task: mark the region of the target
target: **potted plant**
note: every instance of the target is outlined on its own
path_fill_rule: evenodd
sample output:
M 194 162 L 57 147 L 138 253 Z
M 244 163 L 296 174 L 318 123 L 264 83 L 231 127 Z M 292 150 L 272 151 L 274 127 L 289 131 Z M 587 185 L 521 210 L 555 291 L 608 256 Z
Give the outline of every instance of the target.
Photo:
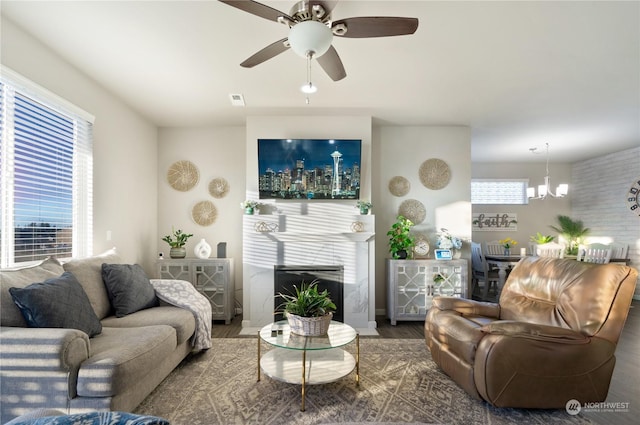
M 555 237 L 550 235 L 544 235 L 537 231 L 536 235 L 530 237 L 531 242 L 533 242 L 538 245 L 540 245 L 548 243 L 553 242 L 553 241 Z
M 518 242 L 509 237 L 506 238 L 498 241 L 498 242 L 504 249 L 504 256 L 510 256 L 511 253 L 510 250 L 512 247 L 518 244 Z
M 567 216 L 562 215 L 558 215 L 557 220 L 560 226 L 549 226 L 554 230 L 567 239 L 569 243 L 566 249 L 566 255 L 577 255 L 579 245 L 582 241 L 582 238 L 590 232 L 590 228 L 585 228 L 583 222 L 579 220 L 574 220 Z
M 368 201 L 362 200 L 358 200 L 355 208 L 359 208 L 361 216 L 362 215 L 367 215 L 372 207 L 372 203 Z
M 184 233 L 179 228 L 176 232 L 172 226 L 172 234 L 166 236 L 161 239 L 167 243 L 171 246 L 170 253 L 170 258 L 185 258 L 186 254 L 186 250 L 184 246 L 189 238 L 193 236 L 193 234 Z
M 282 308 L 289 323 L 292 333 L 309 336 L 325 335 L 326 334 L 334 312 L 337 307 L 330 297 L 328 290 L 319 291 L 317 286 L 318 280 L 316 279 L 307 285 L 303 280 L 300 287 L 294 286 L 295 294 L 287 294 L 279 293 L 278 296 L 283 299 Z
M 389 237 L 389 249 L 393 259 L 403 259 L 407 258 L 414 243 L 414 238 L 410 233 L 410 229 L 415 223 L 401 215 L 398 215 L 395 222 L 387 233 Z
M 242 209 L 244 209 L 246 215 L 252 215 L 254 214 L 254 210 L 259 210 L 260 208 L 260 203 L 254 200 L 246 200 L 240 203 Z

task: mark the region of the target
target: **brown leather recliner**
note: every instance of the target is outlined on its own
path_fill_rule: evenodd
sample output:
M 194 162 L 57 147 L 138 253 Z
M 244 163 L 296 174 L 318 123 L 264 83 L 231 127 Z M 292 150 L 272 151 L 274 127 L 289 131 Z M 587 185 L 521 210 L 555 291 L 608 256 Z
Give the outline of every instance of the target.
M 428 347 L 436 364 L 469 394 L 499 407 L 534 408 L 564 408 L 569 400 L 575 399 L 582 403 L 605 401 L 615 363 L 614 351 L 628 313 L 638 274 L 635 269 L 621 264 L 597 265 L 566 259 L 528 257 L 521 260 L 510 273 L 497 304 L 450 297 L 435 297 L 425 320 L 425 336 Z

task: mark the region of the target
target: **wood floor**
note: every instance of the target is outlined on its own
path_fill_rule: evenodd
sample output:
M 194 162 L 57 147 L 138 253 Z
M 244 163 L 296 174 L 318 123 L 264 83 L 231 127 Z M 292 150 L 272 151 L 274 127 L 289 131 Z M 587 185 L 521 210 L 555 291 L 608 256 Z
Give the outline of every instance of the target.
M 589 412 L 586 416 L 597 424 L 636 425 L 640 416 L 640 301 L 634 300 L 616 350 L 616 356 L 617 360 L 608 395 L 607 402 L 629 403 L 629 411 L 625 413 L 599 412 Z M 392 326 L 387 318 L 379 315 L 376 319 L 378 326 L 377 330 L 382 338 L 414 338 L 419 339 L 424 337 L 423 328 L 424 322 L 398 322 L 397 326 Z M 241 329 L 242 316 L 236 316 L 229 325 L 219 322 L 214 323 L 212 334 L 214 338 L 232 338 L 241 337 L 239 333 Z

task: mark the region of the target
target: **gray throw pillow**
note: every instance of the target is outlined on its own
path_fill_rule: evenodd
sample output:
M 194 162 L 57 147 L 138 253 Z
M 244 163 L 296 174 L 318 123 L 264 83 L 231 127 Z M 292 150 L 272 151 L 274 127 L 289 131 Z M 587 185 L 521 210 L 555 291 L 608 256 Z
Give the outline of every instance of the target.
M 137 311 L 153 307 L 158 305 L 158 300 L 155 294 L 155 291 L 148 278 L 141 266 L 137 264 L 105 264 L 102 264 L 102 276 L 112 307 L 114 308 L 116 317 L 123 317 Z
M 60 277 L 47 279 L 43 282 L 34 283 L 22 288 L 9 288 L 9 293 L 20 310 L 28 326 L 40 328 L 58 328 L 77 329 L 86 333 L 91 337 L 101 333 L 102 326 L 94 311 L 84 290 L 72 273 L 64 272 Z

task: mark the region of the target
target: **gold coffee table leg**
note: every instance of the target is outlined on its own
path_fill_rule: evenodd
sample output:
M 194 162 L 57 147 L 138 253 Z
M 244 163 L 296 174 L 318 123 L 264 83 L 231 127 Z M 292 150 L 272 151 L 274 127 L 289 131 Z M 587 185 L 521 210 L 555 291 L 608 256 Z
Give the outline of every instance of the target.
M 257 379 L 258 383 L 261 379 L 260 362 L 261 341 L 260 343 L 260 334 L 258 331 L 258 336 L 257 341 L 258 345 L 257 352 Z
M 360 371 L 359 369 L 360 355 L 359 334 L 356 334 L 356 384 L 359 388 L 360 380 Z
M 306 382 L 306 350 L 302 350 L 303 354 L 302 361 L 302 375 L 301 396 L 301 411 L 305 412 L 305 404 Z

